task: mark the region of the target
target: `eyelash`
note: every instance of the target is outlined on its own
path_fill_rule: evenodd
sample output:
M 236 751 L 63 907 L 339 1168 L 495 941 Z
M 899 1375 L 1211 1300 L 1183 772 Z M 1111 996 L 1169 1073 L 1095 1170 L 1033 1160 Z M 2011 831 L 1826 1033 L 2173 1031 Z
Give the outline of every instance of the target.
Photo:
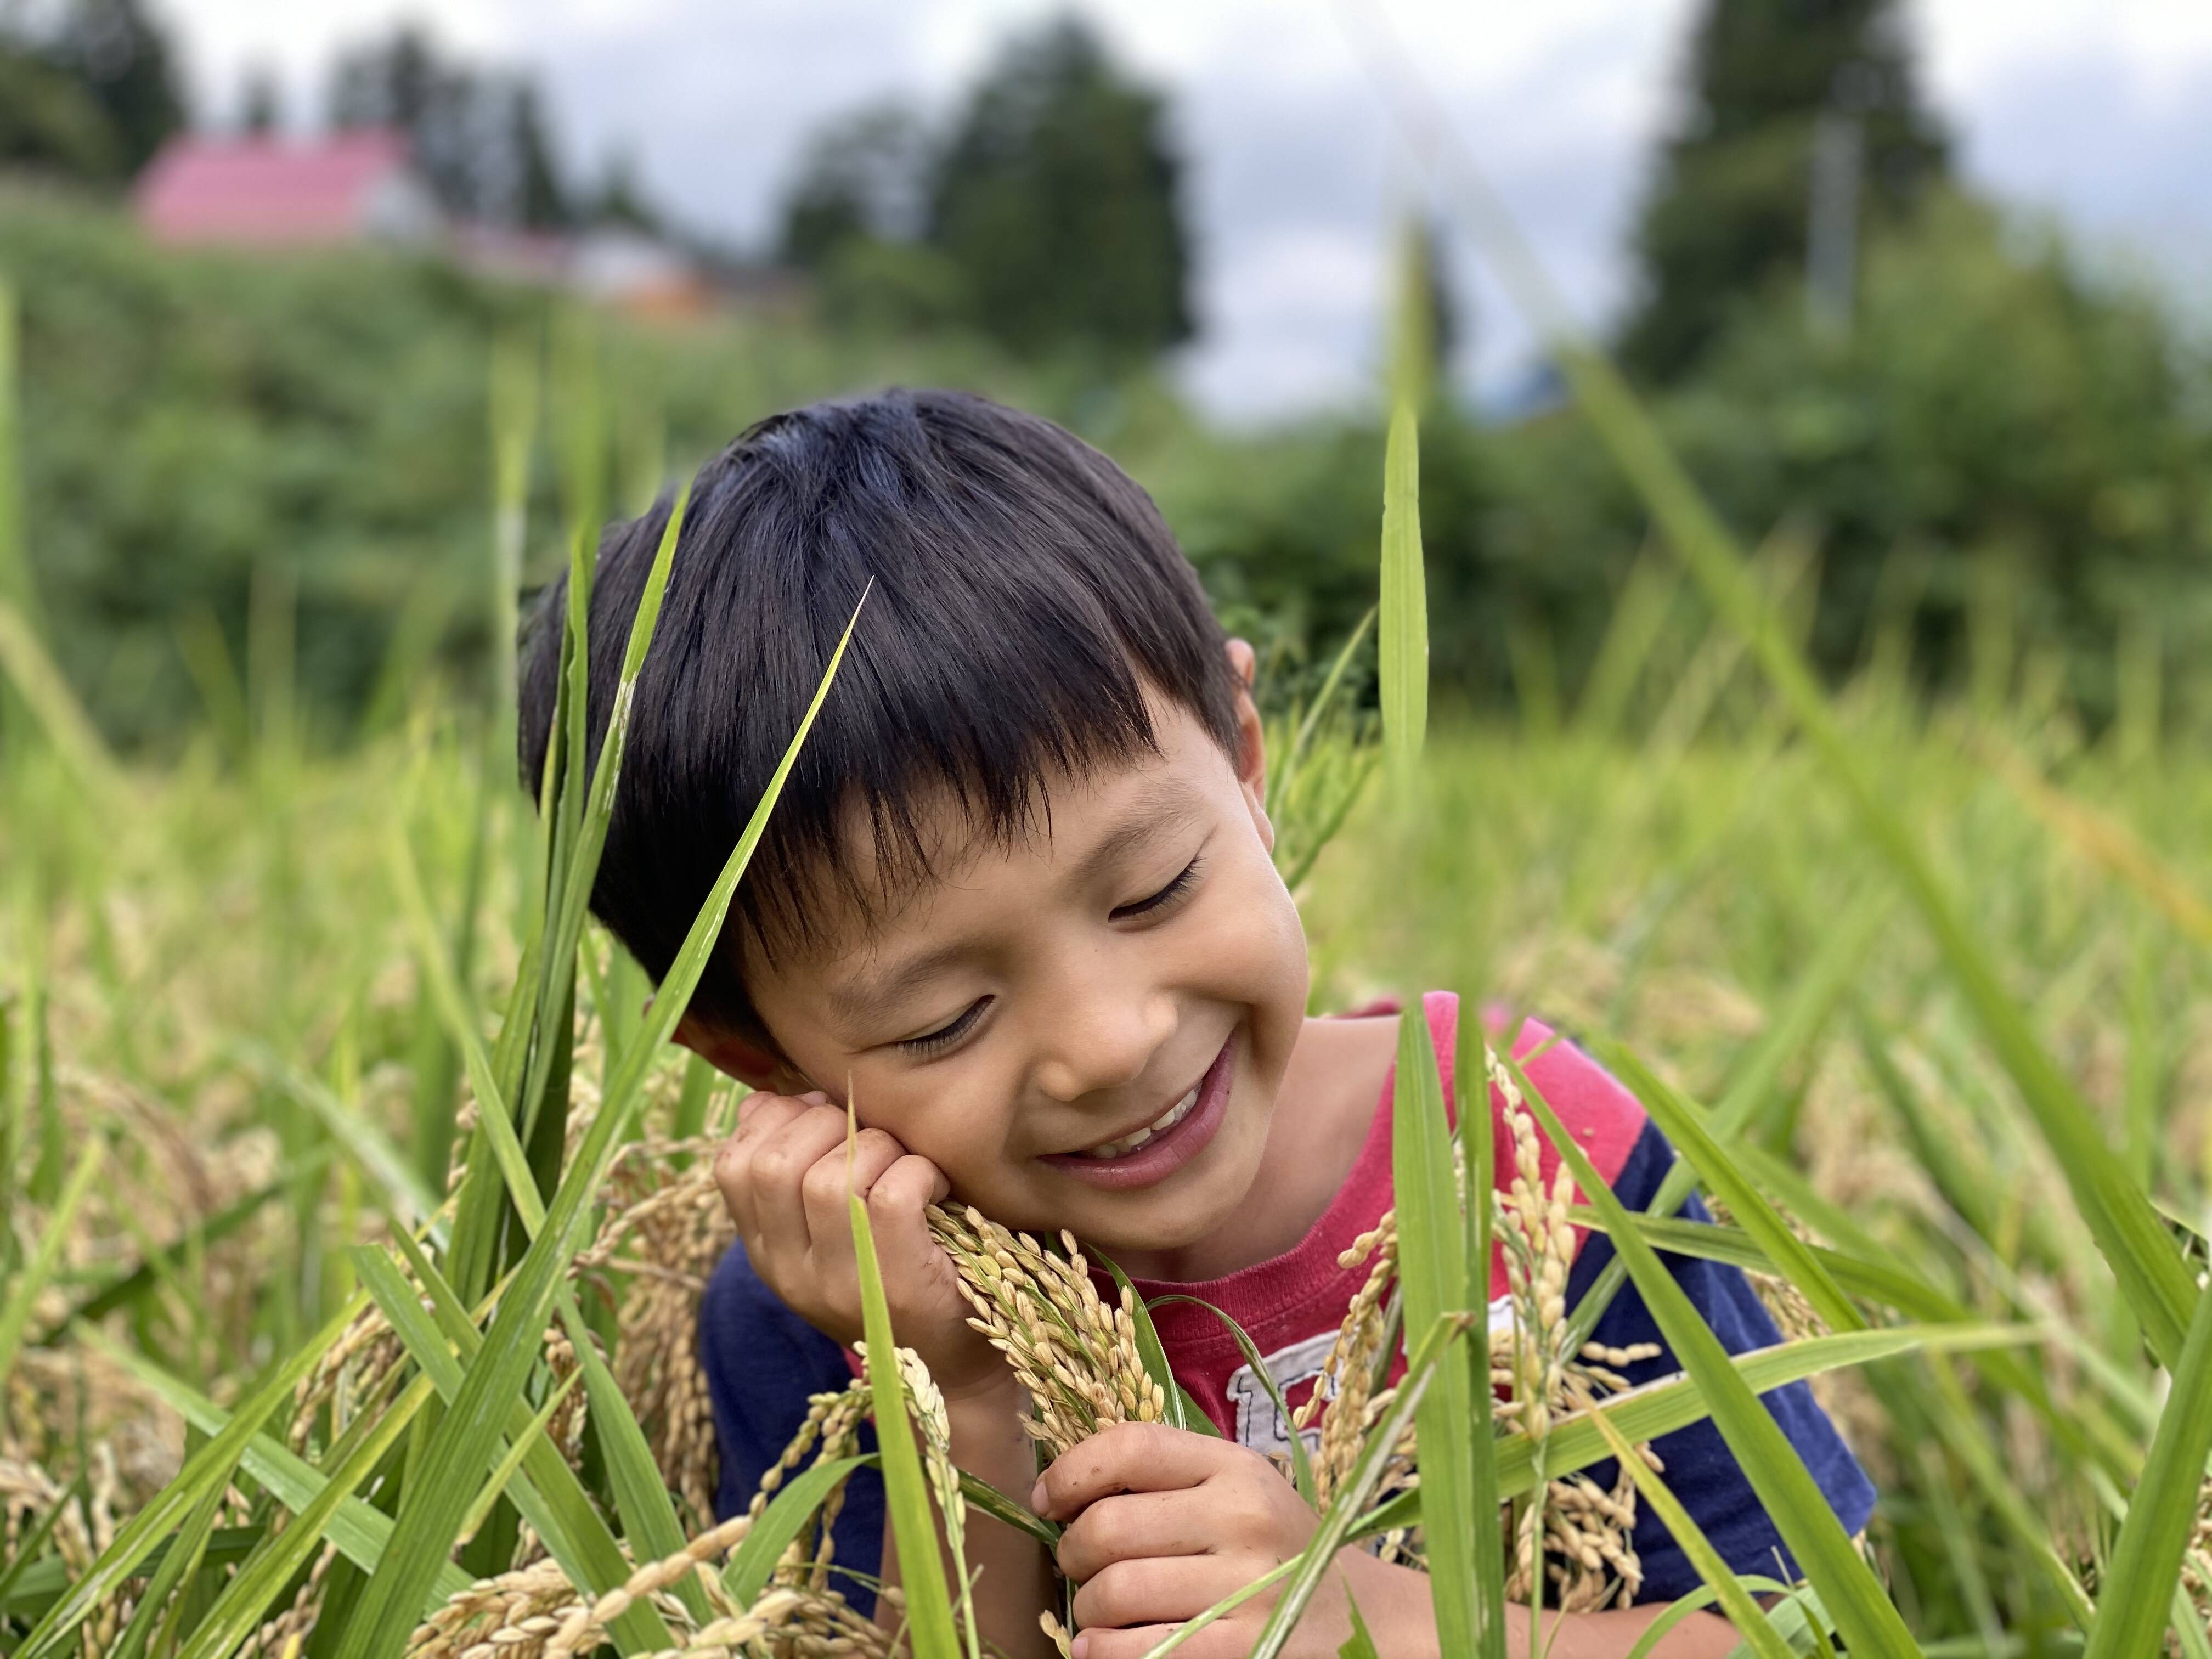
M 951 1046 L 971 1030 L 991 999 L 985 997 L 971 1005 L 950 1024 L 936 1030 L 915 1038 L 901 1040 L 897 1045 L 902 1051 L 919 1055 L 933 1054 Z
M 1167 907 L 1185 895 L 1194 883 L 1200 860 L 1194 857 L 1169 884 L 1145 899 L 1117 908 L 1110 913 L 1110 919 L 1118 920 L 1147 915 Z
M 951 1047 L 970 1031 L 992 999 L 979 999 L 947 1025 L 915 1038 L 899 1040 L 897 1046 L 908 1054 L 928 1056 Z M 1170 882 L 1151 896 L 1128 905 L 1120 907 L 1110 912 L 1110 918 L 1117 920 L 1151 914 L 1170 905 L 1185 895 L 1194 883 L 1200 860 L 1194 858 Z

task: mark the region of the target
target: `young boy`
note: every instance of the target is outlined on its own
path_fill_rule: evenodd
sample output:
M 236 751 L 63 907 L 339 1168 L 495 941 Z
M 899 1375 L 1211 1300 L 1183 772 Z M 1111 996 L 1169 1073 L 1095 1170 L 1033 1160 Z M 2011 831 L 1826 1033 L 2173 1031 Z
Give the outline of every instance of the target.
M 1157 1315 L 1175 1370 L 1227 1437 L 1139 1425 L 1104 1431 L 1038 1473 L 1013 1376 L 979 1334 L 923 1218 L 931 1201 L 967 1202 L 1012 1229 L 1073 1233 L 1118 1261 L 1147 1296 L 1184 1291 L 1234 1315 L 1295 1401 L 1304 1396 L 1362 1276 L 1335 1258 L 1390 1205 L 1390 1093 L 1397 1012 L 1308 1018 L 1308 961 L 1298 915 L 1273 866 L 1251 647 L 1226 639 L 1150 498 L 1104 458 L 1052 424 L 963 394 L 897 392 L 796 410 L 757 425 L 699 473 L 636 702 L 593 908 L 658 981 L 665 971 L 865 592 L 859 629 L 678 1032 L 679 1042 L 755 1088 L 715 1169 L 739 1237 L 703 1299 L 700 1338 L 721 1443 L 723 1509 L 742 1508 L 819 1391 L 843 1388 L 861 1321 L 845 1201 L 848 1182 L 867 1203 L 899 1340 L 918 1350 L 945 1395 L 958 1464 L 1066 1526 L 1057 1565 L 1078 1583 L 1079 1659 L 1135 1659 L 1171 1629 L 1304 1547 L 1316 1519 L 1265 1455 L 1291 1432 L 1218 1323 L 1188 1304 Z M 1582 1053 L 1529 1023 L 1514 1038 L 1534 1082 L 1632 1208 L 1650 1201 L 1673 1155 L 1631 1097 Z M 1703 1424 L 1657 1442 L 1671 1486 L 1736 1570 L 1795 1576 L 1778 1536 L 1717 1434 Z M 1333 1656 L 1346 1633 L 1346 1589 L 1393 1658 L 1437 1651 L 1426 1580 L 1352 1548 L 1310 1609 L 1290 1651 Z M 1048 1653 L 1036 1620 L 1056 1595 L 1045 1553 L 1023 1533 L 976 1516 L 968 1538 L 982 1632 L 1010 1654 Z M 615 532 L 600 558 L 590 614 L 592 743 L 605 728 L 627 633 L 666 507 Z M 1697 1575 L 1648 1513 L 1634 1533 L 1644 1573 L 1638 1607 L 1558 1618 L 1559 1659 L 1620 1654 Z M 1864 1525 L 1873 1491 L 1805 1388 L 1766 1397 L 1850 1530 Z M 1778 1340 L 1739 1273 L 1675 1259 L 1669 1266 L 1732 1351 Z M 538 777 L 557 673 L 557 592 L 524 667 L 524 775 Z M 836 1531 L 838 1563 L 892 1580 L 879 1483 L 858 1480 Z M 1268 1601 L 1258 1596 L 1186 1645 L 1193 1659 L 1245 1653 Z M 1614 1347 L 1657 1340 L 1632 1287 L 1616 1297 L 1595 1335 Z M 1662 1645 L 1675 1659 L 1728 1651 L 1735 1632 L 1700 1612 Z M 1448 1079 L 1458 1031 L 1450 997 L 1424 1003 Z M 1582 1243 L 1567 1293 L 1571 1306 L 1612 1255 L 1600 1237 Z M 1665 1353 L 1630 1370 L 1638 1382 L 1676 1369 Z M 863 1125 L 848 1170 L 846 1101 Z

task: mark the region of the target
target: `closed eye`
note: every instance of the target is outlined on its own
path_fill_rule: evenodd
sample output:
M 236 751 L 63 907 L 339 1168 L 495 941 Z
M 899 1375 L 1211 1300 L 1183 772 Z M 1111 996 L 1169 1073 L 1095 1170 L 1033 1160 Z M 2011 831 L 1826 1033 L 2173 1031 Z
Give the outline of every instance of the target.
M 951 1047 L 971 1030 L 992 1000 L 988 996 L 978 999 L 948 1024 L 919 1036 L 898 1041 L 896 1046 L 904 1052 L 919 1055 L 933 1054 Z
M 1173 879 L 1156 892 L 1142 899 L 1114 908 L 1109 914 L 1109 920 L 1120 921 L 1144 915 L 1165 908 L 1183 896 L 1194 884 L 1200 860 L 1195 857 Z

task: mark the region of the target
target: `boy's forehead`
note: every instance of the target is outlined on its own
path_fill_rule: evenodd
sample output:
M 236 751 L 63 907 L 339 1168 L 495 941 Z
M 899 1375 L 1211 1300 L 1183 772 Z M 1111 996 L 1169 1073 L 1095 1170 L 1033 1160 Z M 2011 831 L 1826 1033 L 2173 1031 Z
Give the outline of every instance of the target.
M 1155 713 L 1156 750 L 1076 769 L 1054 769 L 1033 792 L 1022 821 L 1010 832 L 999 832 L 951 781 L 932 781 L 908 805 L 919 849 L 879 833 L 867 801 L 849 800 L 841 813 L 841 860 L 848 879 L 822 883 L 816 908 L 819 948 L 804 953 L 811 973 L 841 975 L 859 969 L 930 933 L 963 895 L 1081 880 L 1185 825 L 1208 808 L 1206 763 L 1224 763 L 1218 750 L 1195 720 L 1172 706 Z

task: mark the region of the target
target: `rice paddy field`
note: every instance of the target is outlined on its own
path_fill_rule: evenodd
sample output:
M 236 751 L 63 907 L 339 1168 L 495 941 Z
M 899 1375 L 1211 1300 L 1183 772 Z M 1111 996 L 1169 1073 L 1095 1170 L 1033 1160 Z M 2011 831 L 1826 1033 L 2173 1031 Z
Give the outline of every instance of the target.
M 1880 641 L 1847 684 L 1817 687 L 1800 664 L 1787 562 L 1744 556 L 1599 362 L 1570 353 L 1577 387 L 1665 535 L 1623 592 L 1596 672 L 1561 713 L 1517 721 L 1427 708 L 1414 476 L 1419 397 L 1401 374 L 1382 506 L 1375 722 L 1329 696 L 1279 720 L 1275 787 L 1324 1006 L 1436 987 L 1529 1010 L 1572 1030 L 1645 1099 L 1723 1221 L 1705 1229 L 1528 1184 L 1494 1207 L 1458 1200 L 1453 1162 L 1487 1163 L 1480 1113 L 1457 1146 L 1436 1090 L 1401 1090 L 1399 1138 L 1435 1153 L 1370 1250 L 1312 1449 L 1291 1472 L 1322 1516 L 1315 1547 L 1262 1583 L 1276 1609 L 1255 1652 L 1282 1652 L 1335 1547 L 1362 1539 L 1429 1568 L 1445 1651 L 1503 1654 L 1502 1598 L 1603 1605 L 1629 1577 L 1619 1515 L 1673 1500 L 1633 1448 L 1695 1415 L 1713 1415 L 1807 1570 L 1802 1586 L 1735 1578 L 1710 1557 L 1708 1591 L 1756 1653 L 2212 1655 L 2212 1303 L 2202 1292 L 2212 1153 L 2212 770 L 2202 733 L 2161 717 L 2160 665 L 2136 660 L 2110 727 L 2085 731 L 2032 641 L 1981 617 L 1971 697 L 1930 705 L 1906 684 L 1901 640 Z M 911 1575 L 896 1630 L 854 1616 L 824 1547 L 840 1481 L 875 1456 L 910 1548 L 1008 1504 L 952 1470 L 927 1373 L 887 1364 L 829 1397 L 752 1512 L 716 1523 L 714 1442 L 691 1336 L 697 1290 L 730 1236 L 702 1157 L 739 1109 L 734 1091 L 665 1041 L 720 916 L 712 904 L 659 1000 L 582 910 L 615 766 L 557 745 L 542 823 L 512 782 L 510 715 L 429 686 L 392 732 L 340 754 L 301 741 L 278 616 L 233 721 L 156 768 L 111 755 L 52 665 L 30 611 L 0 610 L 0 1655 L 95 1659 L 701 1653 L 975 1653 L 957 1572 Z M 1140 1306 L 1100 1297 L 1071 1242 L 1014 1239 L 981 1217 L 944 1214 L 939 1231 L 1034 1395 L 1048 1448 L 1126 1417 L 1187 1420 Z M 1686 1367 L 1680 1381 L 1622 1395 L 1554 1297 L 1566 1219 L 1607 1230 Z M 1883 1492 L 1864 1540 L 1846 1539 L 1755 1401 L 1759 1388 L 1810 1376 Z M 1747 1267 L 1787 1340 L 1735 1362 L 1678 1327 L 1656 1247 Z M 522 524 L 508 467 L 486 528 L 485 589 L 508 638 Z M 1468 1267 L 1505 1248 L 1522 1318 L 1482 1356 Z M 1550 1117 L 1534 1097 L 1512 1119 L 1529 1158 Z M 584 493 L 571 515 L 576 572 L 599 514 Z M 1626 1473 L 1602 1491 L 1578 1471 L 1620 1455 Z M 894 1346 L 877 1294 L 870 1349 Z

